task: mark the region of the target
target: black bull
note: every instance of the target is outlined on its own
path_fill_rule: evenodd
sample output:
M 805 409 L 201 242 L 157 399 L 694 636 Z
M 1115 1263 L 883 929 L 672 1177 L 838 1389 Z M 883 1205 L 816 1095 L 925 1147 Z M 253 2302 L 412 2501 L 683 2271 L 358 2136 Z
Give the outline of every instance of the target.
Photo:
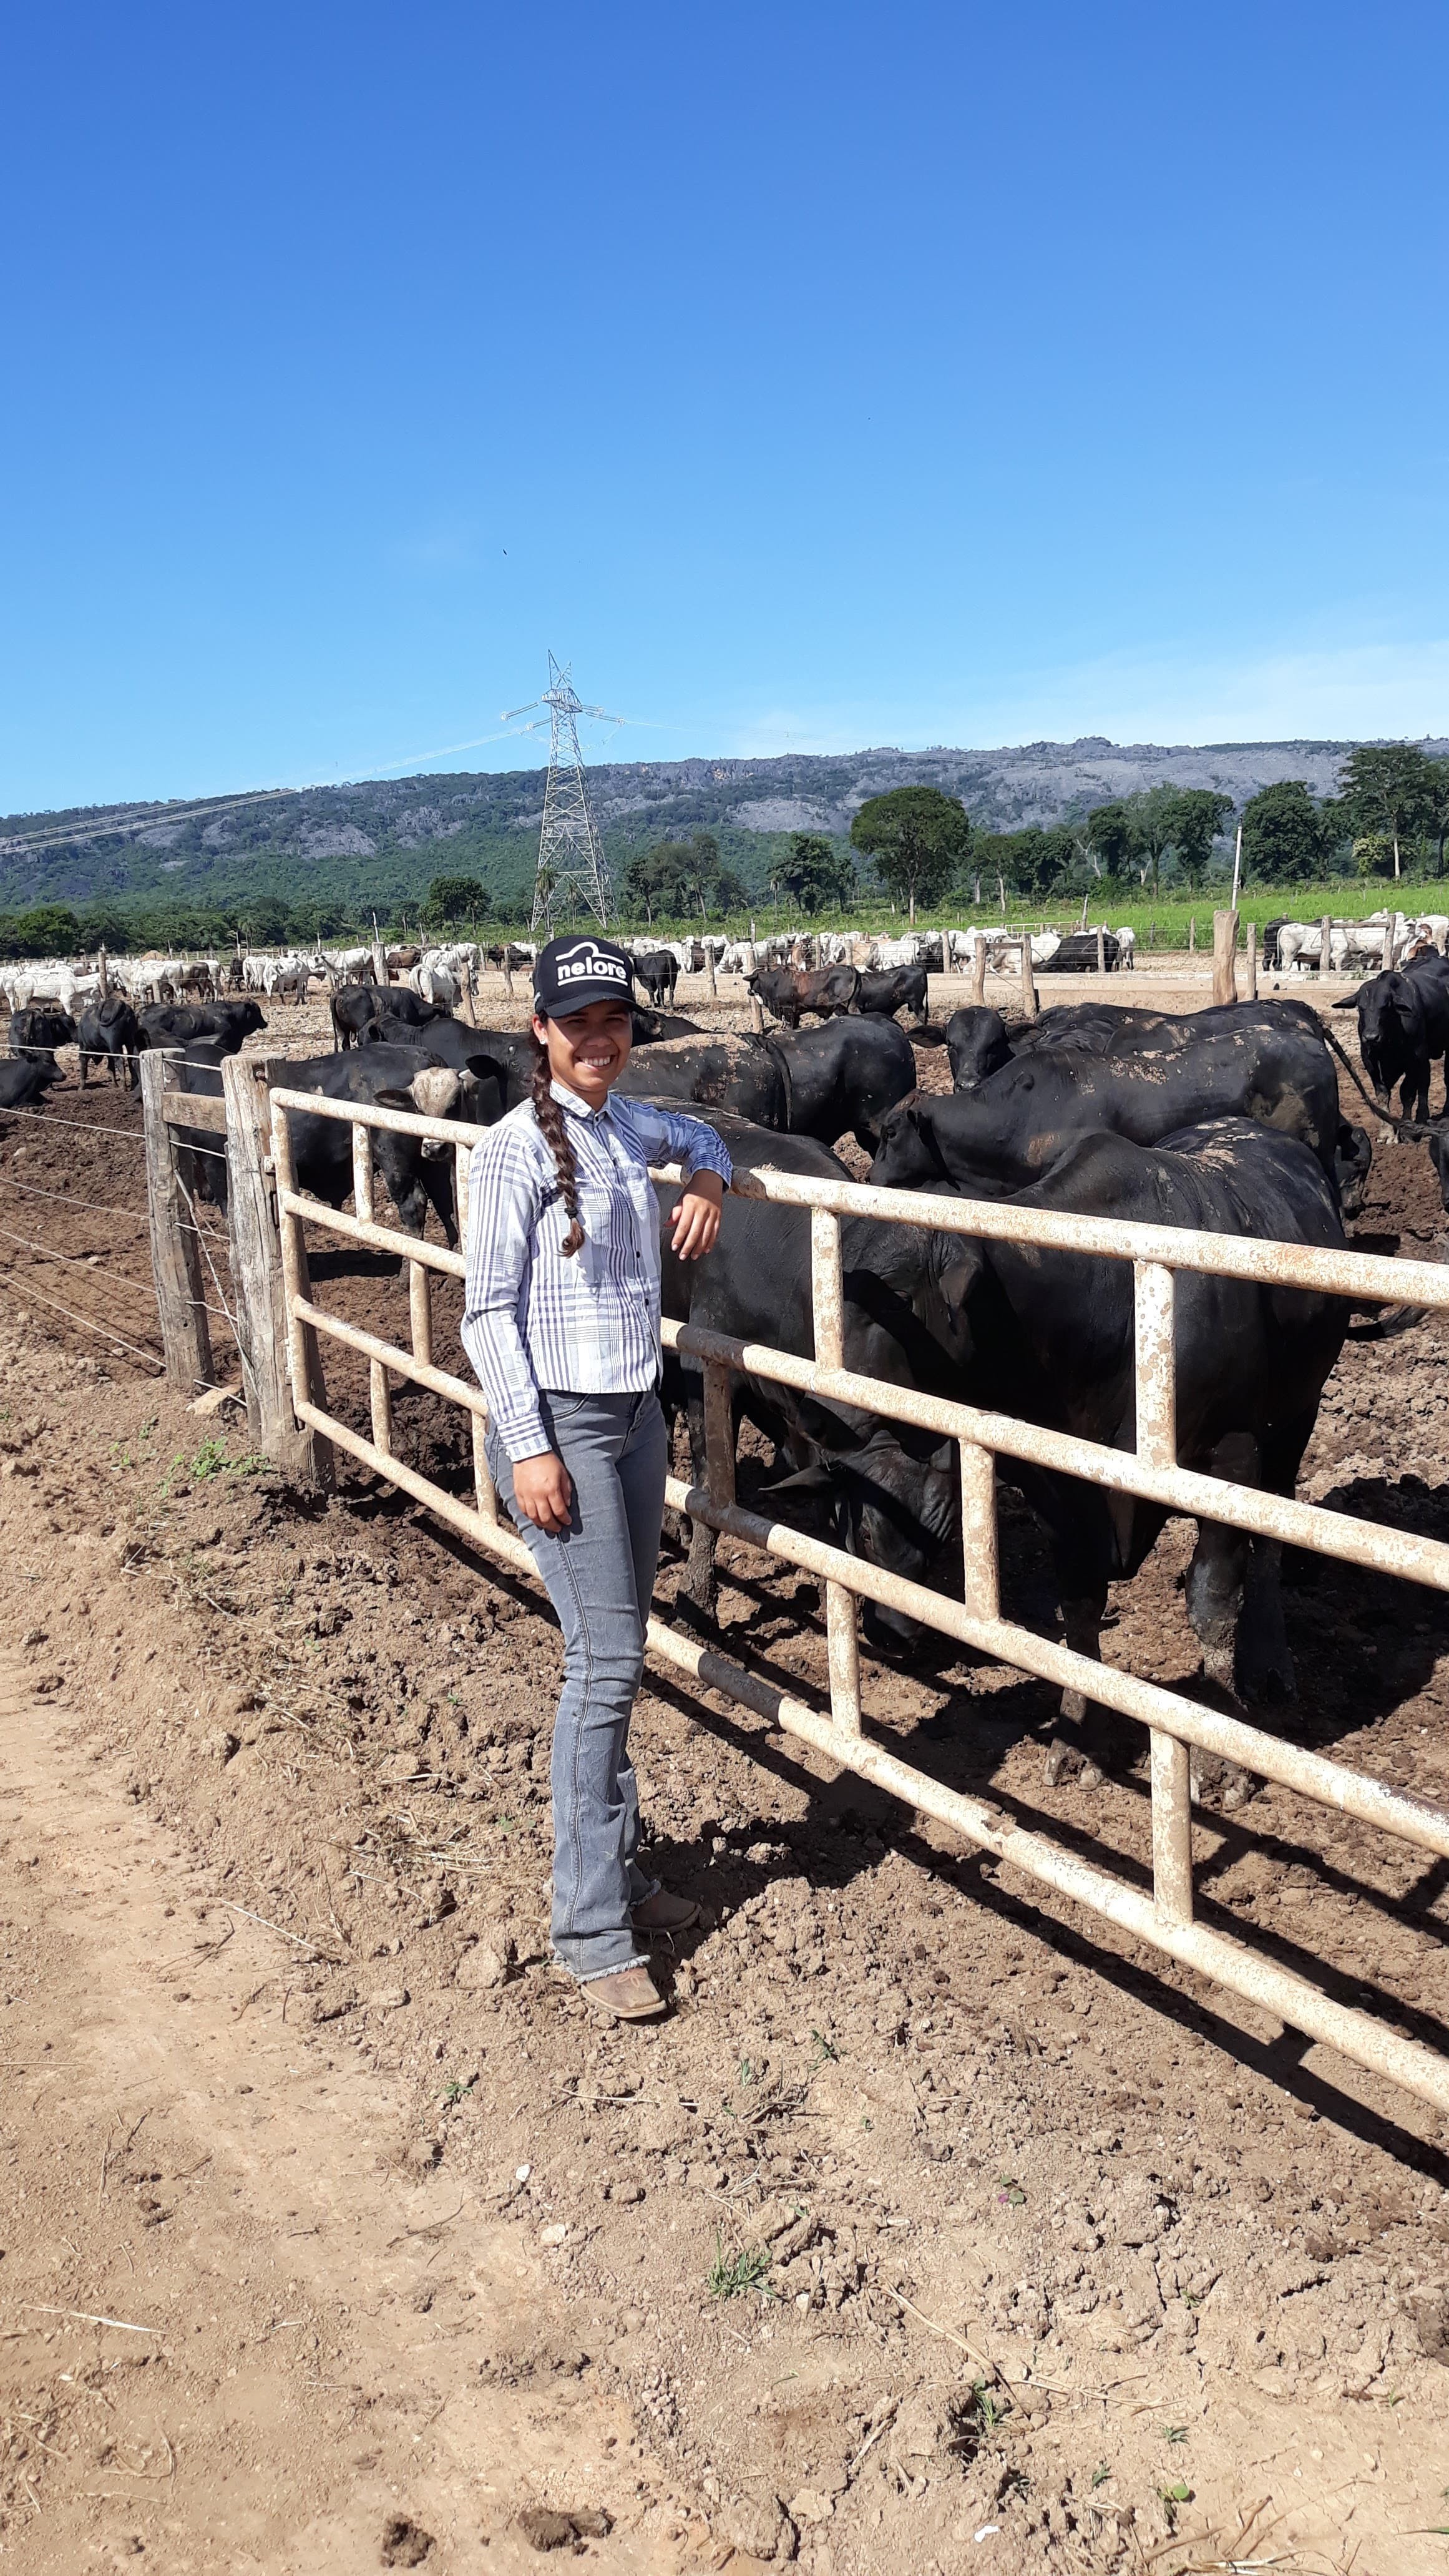
M 1436 1059 L 1443 1061 L 1449 1048 L 1449 974 L 1444 961 L 1436 955 L 1414 962 L 1403 971 L 1387 971 L 1367 981 L 1349 1003 L 1339 1003 L 1338 1008 L 1356 1007 L 1362 1061 L 1381 1107 L 1390 1108 L 1394 1089 L 1401 1085 L 1401 1109 L 1409 1119 L 1428 1119 L 1431 1064 Z
M 813 1030 L 748 1037 L 703 1038 L 653 1046 L 631 1061 L 618 1087 L 628 1095 L 664 1097 L 704 1109 L 725 1111 L 782 1134 L 806 1136 L 828 1146 L 850 1133 L 866 1152 L 874 1152 L 887 1112 L 915 1087 L 915 1061 L 907 1035 L 890 1020 L 843 1017 Z
M 1107 1132 L 1148 1147 L 1174 1131 L 1221 1118 L 1247 1117 L 1306 1143 L 1332 1180 L 1341 1122 L 1335 1067 L 1320 1034 L 1294 1014 L 1270 1018 L 1265 1010 L 1246 1020 L 1201 1013 L 1187 1041 L 1145 1042 L 1126 1052 L 1068 1041 L 1034 1046 L 967 1090 L 904 1103 L 886 1121 L 870 1178 L 878 1185 L 923 1188 L 953 1185 L 969 1193 L 996 1197 L 1028 1186 L 1084 1135 Z
M 1130 1264 L 854 1220 L 842 1227 L 847 1367 L 1003 1411 L 1121 1449 L 1135 1446 L 1133 1279 Z M 1176 1327 L 1178 1445 L 1182 1465 L 1290 1494 L 1348 1319 L 1342 1300 L 1187 1273 L 1180 1275 Z M 1152 1149 L 1107 1134 L 1079 1138 L 1013 1204 L 1336 1249 L 1344 1240 L 1331 1182 L 1307 1145 L 1251 1121 L 1236 1119 L 1179 1134 Z M 895 1573 L 958 1591 L 955 1445 L 758 1380 L 736 1381 L 735 1403 L 776 1441 L 779 1503 L 815 1511 L 851 1551 Z M 734 1339 L 813 1353 L 808 1218 L 801 1212 L 730 1197 L 712 1260 L 684 1268 L 662 1246 L 665 1312 Z M 1186 1598 L 1210 1682 L 1249 1697 L 1294 1687 L 1278 1589 L 1278 1548 L 1202 1522 Z M 1010 1471 L 1050 1530 L 1069 1643 L 1093 1657 L 1108 1583 L 1137 1571 L 1167 1517 L 1162 1508 L 1016 1464 Z M 834 1159 L 799 1140 L 783 1145 L 713 1114 L 736 1162 L 831 1174 Z M 666 1361 L 665 1399 L 688 1414 L 695 1482 L 703 1482 L 702 1378 L 696 1361 Z M 685 1594 L 698 1613 L 713 1611 L 713 1539 L 696 1527 Z M 914 1633 L 906 1617 L 866 1605 L 866 1634 L 903 1643 Z

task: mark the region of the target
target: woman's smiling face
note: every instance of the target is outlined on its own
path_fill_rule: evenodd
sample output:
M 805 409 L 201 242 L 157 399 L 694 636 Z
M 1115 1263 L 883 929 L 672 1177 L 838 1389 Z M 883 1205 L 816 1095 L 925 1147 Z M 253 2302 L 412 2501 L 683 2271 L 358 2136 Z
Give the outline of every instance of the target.
M 551 1077 L 576 1093 L 594 1108 L 601 1105 L 626 1064 L 632 1047 L 633 1024 L 630 1006 L 623 997 L 603 999 L 563 1018 L 533 1018 L 533 1034 L 547 1051 Z

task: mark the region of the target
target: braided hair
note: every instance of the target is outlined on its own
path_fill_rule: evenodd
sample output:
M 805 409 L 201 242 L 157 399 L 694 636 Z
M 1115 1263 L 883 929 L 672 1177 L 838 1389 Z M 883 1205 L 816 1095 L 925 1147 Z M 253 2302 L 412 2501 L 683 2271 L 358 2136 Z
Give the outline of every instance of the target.
M 566 1258 L 577 1254 L 587 1237 L 579 1214 L 577 1171 L 563 1113 L 552 1091 L 552 1081 L 547 1050 L 535 1041 L 536 1051 L 532 1077 L 531 1098 L 535 1118 L 554 1159 L 559 1193 L 571 1223 L 560 1249 Z

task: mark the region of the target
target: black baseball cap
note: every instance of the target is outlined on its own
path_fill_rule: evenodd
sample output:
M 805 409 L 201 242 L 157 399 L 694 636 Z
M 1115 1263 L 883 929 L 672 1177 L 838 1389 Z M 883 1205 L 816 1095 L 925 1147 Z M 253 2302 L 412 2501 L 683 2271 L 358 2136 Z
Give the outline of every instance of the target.
M 534 1009 L 539 1016 L 561 1019 L 602 1000 L 631 1000 L 633 971 L 624 950 L 612 941 L 587 934 L 553 939 L 543 948 L 534 967 L 533 986 Z

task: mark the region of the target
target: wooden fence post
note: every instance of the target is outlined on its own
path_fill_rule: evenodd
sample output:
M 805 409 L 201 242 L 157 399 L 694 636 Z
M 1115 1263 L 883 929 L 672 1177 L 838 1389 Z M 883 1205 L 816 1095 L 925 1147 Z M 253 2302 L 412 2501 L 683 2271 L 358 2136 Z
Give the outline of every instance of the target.
M 1213 1005 L 1230 1004 L 1237 999 L 1235 958 L 1238 923 L 1236 912 L 1216 910 L 1213 916 Z
M 1034 979 L 1030 935 L 1024 925 L 1021 948 L 1021 999 L 1024 1016 L 1029 1020 L 1035 1019 L 1039 1010 Z
M 190 1398 L 214 1383 L 199 1239 L 177 1173 L 172 1132 L 163 1113 L 168 1063 L 163 1052 L 147 1050 L 140 1056 L 140 1065 L 151 1254 L 166 1371 L 169 1382 Z
M 1320 917 L 1320 939 L 1319 972 L 1321 976 L 1325 976 L 1330 972 L 1331 958 L 1331 936 L 1332 924 L 1331 917 Z
M 271 1148 L 267 1122 L 267 1078 L 285 1079 L 285 1062 L 235 1056 L 223 1060 L 230 1253 L 236 1323 L 250 1438 L 294 1483 L 312 1486 L 331 1484 L 331 1448 L 294 1417 L 288 1384 L 285 1303 L 279 1240 L 265 1164 Z
M 972 1000 L 975 1004 L 984 1005 L 987 964 L 987 943 L 983 932 L 977 938 L 973 951 L 971 985 Z
M 1099 975 L 1104 975 L 1106 971 L 1105 942 L 1105 930 L 1100 926 L 1096 932 L 1096 943 L 1097 965 L 1096 970 Z
M 1246 998 L 1255 1001 L 1258 997 L 1257 924 L 1250 921 L 1246 931 Z

